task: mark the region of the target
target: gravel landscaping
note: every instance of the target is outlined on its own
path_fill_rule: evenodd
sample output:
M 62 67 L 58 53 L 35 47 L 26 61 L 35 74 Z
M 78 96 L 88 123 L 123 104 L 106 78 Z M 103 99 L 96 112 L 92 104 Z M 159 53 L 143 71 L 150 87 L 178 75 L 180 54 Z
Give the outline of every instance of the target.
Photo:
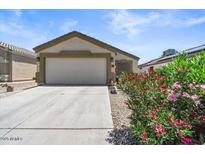
M 110 92 L 110 100 L 111 106 L 112 116 L 114 127 L 113 131 L 110 131 L 109 133 L 109 137 L 105 140 L 111 144 L 118 145 L 134 145 L 136 144 L 136 140 L 134 138 L 131 134 L 130 128 L 130 121 L 129 117 L 131 113 L 131 111 L 132 110 L 128 109 L 127 102 L 128 101 L 127 97 L 122 91 L 118 90 L 117 93 L 118 94 L 111 94 Z
M 129 116 L 131 114 L 131 110 L 129 110 L 126 103 L 128 100 L 127 101 L 127 96 L 121 91 L 118 90 L 117 94 L 111 94 L 110 92 L 110 99 L 112 115 L 114 126 L 115 129 L 121 128 L 122 125 L 129 127 L 129 125 L 130 121 Z

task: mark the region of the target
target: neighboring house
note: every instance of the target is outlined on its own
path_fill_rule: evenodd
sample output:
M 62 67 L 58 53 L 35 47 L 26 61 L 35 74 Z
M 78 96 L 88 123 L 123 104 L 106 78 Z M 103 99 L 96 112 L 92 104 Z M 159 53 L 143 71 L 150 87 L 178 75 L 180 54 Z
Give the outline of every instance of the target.
M 177 57 L 180 53 L 176 52 L 176 49 L 174 52 L 174 49 L 170 49 L 173 51 L 171 53 L 169 48 L 168 50 L 167 50 L 163 52 L 163 56 L 159 57 L 161 58 L 154 59 L 150 61 L 143 64 L 139 65 L 139 70 L 142 72 L 150 70 L 148 69 L 153 69 L 157 68 L 161 66 L 167 65 L 169 63 L 173 61 L 173 59 Z M 203 50 L 205 50 L 205 44 L 200 46 L 199 46 L 188 49 L 187 49 L 181 52 L 185 52 L 187 53 L 189 58 L 190 58 L 198 54 Z
M 115 80 L 116 75 L 123 71 L 133 72 L 137 73 L 138 63 L 139 57 L 135 56 L 103 42 L 91 37 L 76 31 L 74 31 L 69 33 L 43 44 L 36 47 L 34 49 L 38 56 L 38 60 L 37 64 L 38 66 L 37 75 L 38 83 L 43 84 L 89 84 L 110 84 L 111 80 Z
M 0 82 L 6 82 L 21 81 L 30 80 L 34 79 L 37 68 L 36 63 L 36 54 L 33 52 L 29 51 L 29 50 L 18 47 L 2 42 L 0 42 Z
M 171 57 L 172 58 L 175 57 L 178 53 L 179 52 L 174 49 L 168 49 L 164 51 L 163 52 L 163 53 L 161 57 L 151 60 L 145 63 L 138 66 L 140 71 L 142 72 L 144 71 L 148 71 L 149 69 L 153 69 L 167 64 L 168 63 L 172 61 Z

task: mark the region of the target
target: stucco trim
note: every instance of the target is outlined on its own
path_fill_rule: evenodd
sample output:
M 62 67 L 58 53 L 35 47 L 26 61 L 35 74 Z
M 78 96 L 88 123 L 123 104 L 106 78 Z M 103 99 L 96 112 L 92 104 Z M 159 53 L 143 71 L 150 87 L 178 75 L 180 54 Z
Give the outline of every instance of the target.
M 89 36 L 86 35 L 76 31 L 74 31 L 69 33 L 54 39 L 43 44 L 33 48 L 35 51 L 37 53 L 43 50 L 53 46 L 70 39 L 74 37 L 77 37 L 83 40 L 87 41 L 96 45 L 103 48 L 113 52 L 116 54 L 119 53 L 132 58 L 137 60 L 141 59 L 140 58 L 136 56 L 126 52 L 118 48 L 112 46 L 106 43 Z
M 67 52 L 69 53 L 63 52 L 61 53 L 40 53 L 40 65 L 39 80 L 39 84 L 46 84 L 46 65 L 46 58 L 106 58 L 106 62 L 107 68 L 106 66 L 107 80 L 106 78 L 107 83 L 105 84 L 109 84 L 112 79 L 113 81 L 113 77 L 111 73 L 111 63 L 110 59 L 111 55 L 110 53 L 100 53 L 86 54 L 88 53 L 82 54 L 84 53 L 78 54 L 73 53 Z
M 74 54 L 78 55 L 81 54 L 82 55 L 83 54 L 90 55 L 93 53 L 91 51 L 87 50 L 62 50 L 58 53 L 61 54 L 70 54 L 74 55 Z

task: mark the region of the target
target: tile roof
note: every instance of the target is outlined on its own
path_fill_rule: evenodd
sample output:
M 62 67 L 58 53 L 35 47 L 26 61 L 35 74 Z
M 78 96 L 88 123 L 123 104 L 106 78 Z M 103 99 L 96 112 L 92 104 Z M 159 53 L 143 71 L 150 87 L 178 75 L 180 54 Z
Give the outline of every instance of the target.
M 13 53 L 16 54 L 25 56 L 30 57 L 31 57 L 35 58 L 36 56 L 37 55 L 33 52 L 29 50 L 15 46 L 4 42 L 0 41 L 0 47 L 1 47 L 8 50 Z

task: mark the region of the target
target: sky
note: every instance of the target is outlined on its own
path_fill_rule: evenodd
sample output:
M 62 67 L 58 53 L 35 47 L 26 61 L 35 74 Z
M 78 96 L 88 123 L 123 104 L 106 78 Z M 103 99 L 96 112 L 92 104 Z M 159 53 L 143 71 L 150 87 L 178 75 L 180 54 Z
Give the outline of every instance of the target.
M 140 57 L 140 64 L 150 60 L 161 56 L 163 51 L 171 48 L 180 51 L 200 45 L 205 44 L 205 10 L 143 10 L 138 10 L 0 10 L 0 41 L 1 41 L 32 50 L 32 48 L 62 35 L 75 30 L 100 40 L 125 51 Z

